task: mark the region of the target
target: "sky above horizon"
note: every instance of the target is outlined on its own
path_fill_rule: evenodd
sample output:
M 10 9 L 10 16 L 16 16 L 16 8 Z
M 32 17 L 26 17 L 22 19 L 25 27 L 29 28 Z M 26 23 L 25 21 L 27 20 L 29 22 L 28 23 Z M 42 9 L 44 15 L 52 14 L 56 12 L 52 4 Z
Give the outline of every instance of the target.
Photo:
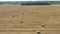
M 60 1 L 60 0 L 0 0 L 1 1 Z

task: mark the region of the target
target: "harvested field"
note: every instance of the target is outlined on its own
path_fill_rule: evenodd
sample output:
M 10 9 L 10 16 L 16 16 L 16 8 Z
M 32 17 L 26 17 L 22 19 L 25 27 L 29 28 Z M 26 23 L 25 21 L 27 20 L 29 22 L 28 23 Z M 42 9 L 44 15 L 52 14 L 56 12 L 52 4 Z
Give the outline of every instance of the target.
M 37 31 L 40 31 L 41 33 L 42 34 L 60 34 L 60 6 L 51 6 L 47 5 L 43 6 L 42 5 L 40 6 L 0 6 L 0 34 L 37 34 Z

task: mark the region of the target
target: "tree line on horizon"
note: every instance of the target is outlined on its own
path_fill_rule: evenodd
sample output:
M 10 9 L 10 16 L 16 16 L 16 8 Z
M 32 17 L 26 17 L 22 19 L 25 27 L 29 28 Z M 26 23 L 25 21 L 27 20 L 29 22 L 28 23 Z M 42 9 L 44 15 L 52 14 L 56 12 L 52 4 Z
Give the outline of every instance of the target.
M 13 5 L 47 5 L 56 4 L 60 4 L 60 2 L 58 1 L 14 1 L 16 2 L 12 1 L 10 2 L 0 2 L 0 5 L 6 5 L 4 4 Z

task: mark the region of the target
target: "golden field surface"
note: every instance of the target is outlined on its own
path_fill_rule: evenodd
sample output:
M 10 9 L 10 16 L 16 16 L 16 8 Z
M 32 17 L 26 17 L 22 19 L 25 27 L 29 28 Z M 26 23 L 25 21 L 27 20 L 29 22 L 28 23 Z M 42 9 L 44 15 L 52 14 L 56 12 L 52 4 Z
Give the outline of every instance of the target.
M 37 31 L 40 31 L 41 33 L 42 34 L 60 34 L 60 6 L 51 6 L 47 5 L 43 6 L 42 5 L 40 6 L 0 6 L 0 34 L 37 34 Z

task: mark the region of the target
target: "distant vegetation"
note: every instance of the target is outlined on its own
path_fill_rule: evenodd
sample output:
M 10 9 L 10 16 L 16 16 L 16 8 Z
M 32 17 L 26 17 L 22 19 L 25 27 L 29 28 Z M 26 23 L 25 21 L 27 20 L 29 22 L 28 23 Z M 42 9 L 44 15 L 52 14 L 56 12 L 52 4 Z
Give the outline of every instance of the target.
M 50 5 L 50 3 L 48 2 L 42 2 L 37 1 L 33 2 L 24 2 L 26 3 L 22 2 L 21 5 Z
M 47 5 L 56 4 L 60 4 L 60 1 L 11 1 L 9 2 L 0 2 L 0 5 Z

